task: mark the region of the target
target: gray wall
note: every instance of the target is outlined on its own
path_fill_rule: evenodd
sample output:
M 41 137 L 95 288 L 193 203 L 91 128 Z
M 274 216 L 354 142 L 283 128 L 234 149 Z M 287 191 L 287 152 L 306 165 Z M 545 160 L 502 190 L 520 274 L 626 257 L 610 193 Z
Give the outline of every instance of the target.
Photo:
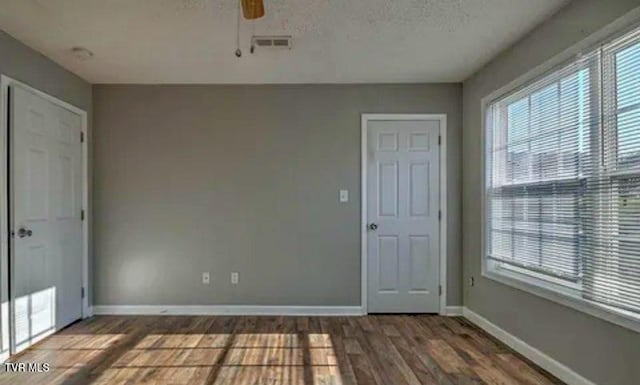
M 640 334 L 546 300 L 481 277 L 481 210 L 480 205 L 482 168 L 481 163 L 481 137 L 483 125 L 481 119 L 481 98 L 500 88 L 540 64 L 548 60 L 639 5 L 638 0 L 628 1 L 576 0 L 465 82 L 463 86 L 464 101 L 463 158 L 463 210 L 464 300 L 465 305 L 497 325 L 566 365 L 587 378 L 601 385 L 637 385 L 640 380 Z M 470 288 L 467 284 L 471 276 L 475 277 L 476 285 Z
M 461 85 L 434 85 L 167 86 L 99 85 L 94 87 L 95 129 L 95 206 L 96 250 L 95 304 L 103 305 L 147 304 L 152 305 L 223 304 L 268 305 L 360 305 L 360 114 L 368 112 L 405 113 L 447 113 L 449 121 L 448 184 L 449 194 L 448 285 L 450 305 L 461 305 L 460 210 L 461 174 Z M 350 190 L 350 203 L 338 203 L 338 189 Z M 211 286 L 200 284 L 202 271 L 211 271 Z M 231 271 L 240 272 L 240 285 L 231 286 L 229 277 Z

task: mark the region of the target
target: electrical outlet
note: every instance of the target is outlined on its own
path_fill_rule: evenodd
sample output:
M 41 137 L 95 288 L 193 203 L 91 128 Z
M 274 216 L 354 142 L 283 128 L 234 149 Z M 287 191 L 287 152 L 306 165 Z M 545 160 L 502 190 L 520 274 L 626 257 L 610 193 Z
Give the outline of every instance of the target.
M 472 275 L 469 279 L 469 284 L 472 288 L 475 284 L 475 279 Z
M 345 203 L 349 201 L 349 191 L 347 190 L 340 190 L 339 193 L 339 199 L 341 203 Z
M 237 272 L 232 272 L 231 275 L 231 283 L 235 285 L 236 284 L 238 284 L 239 280 L 239 273 Z
M 202 275 L 202 284 L 204 284 L 206 285 L 210 284 L 210 273 L 208 272 L 203 272 Z

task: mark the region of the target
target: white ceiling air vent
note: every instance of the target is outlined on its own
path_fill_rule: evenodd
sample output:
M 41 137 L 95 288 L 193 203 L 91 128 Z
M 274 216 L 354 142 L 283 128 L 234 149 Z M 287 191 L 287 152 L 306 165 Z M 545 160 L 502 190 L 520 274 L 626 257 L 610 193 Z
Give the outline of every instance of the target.
M 292 36 L 252 36 L 252 48 L 258 48 L 281 49 L 292 49 Z

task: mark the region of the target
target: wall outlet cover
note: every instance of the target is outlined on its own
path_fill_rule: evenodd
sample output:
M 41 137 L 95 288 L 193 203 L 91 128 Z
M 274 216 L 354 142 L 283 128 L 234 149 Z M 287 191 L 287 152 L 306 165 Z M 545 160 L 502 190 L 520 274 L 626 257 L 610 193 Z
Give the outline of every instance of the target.
M 349 191 L 347 190 L 340 190 L 339 194 L 339 198 L 341 203 L 345 203 L 349 201 Z

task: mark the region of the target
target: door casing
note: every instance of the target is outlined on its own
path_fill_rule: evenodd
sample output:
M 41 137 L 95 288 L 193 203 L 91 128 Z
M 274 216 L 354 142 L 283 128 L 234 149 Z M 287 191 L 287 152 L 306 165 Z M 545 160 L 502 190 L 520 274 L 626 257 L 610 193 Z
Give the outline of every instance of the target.
M 363 314 L 368 314 L 368 271 L 367 267 L 368 257 L 367 226 L 368 222 L 367 213 L 367 203 L 368 141 L 368 122 L 373 121 L 400 121 L 404 120 L 415 121 L 439 121 L 440 125 L 440 193 L 440 206 L 441 210 L 440 231 L 440 261 L 439 284 L 441 289 L 440 294 L 440 315 L 446 315 L 447 282 L 446 278 L 447 274 L 447 207 L 446 148 L 447 118 L 446 114 L 370 114 L 366 113 L 361 115 L 361 243 L 361 306 Z
M 8 298 L 9 302 L 3 301 L 0 310 L 0 360 L 4 361 L 15 352 L 14 329 L 12 322 L 12 316 L 14 300 L 13 295 L 14 291 L 10 286 L 13 265 L 10 261 L 14 258 L 10 253 L 9 224 L 8 219 L 9 205 L 7 193 L 9 188 L 8 171 L 8 155 L 9 151 L 8 134 L 8 104 L 9 88 L 12 84 L 19 86 L 59 106 L 79 115 L 82 121 L 81 131 L 85 141 L 81 142 L 82 172 L 82 207 L 84 211 L 84 219 L 82 223 L 82 283 L 84 290 L 84 296 L 82 300 L 82 319 L 91 316 L 88 296 L 89 280 L 89 224 L 91 220 L 89 207 L 88 158 L 89 139 L 87 134 L 88 124 L 88 112 L 5 75 L 0 75 L 0 212 L 8 214 L 0 216 L 0 299 Z

